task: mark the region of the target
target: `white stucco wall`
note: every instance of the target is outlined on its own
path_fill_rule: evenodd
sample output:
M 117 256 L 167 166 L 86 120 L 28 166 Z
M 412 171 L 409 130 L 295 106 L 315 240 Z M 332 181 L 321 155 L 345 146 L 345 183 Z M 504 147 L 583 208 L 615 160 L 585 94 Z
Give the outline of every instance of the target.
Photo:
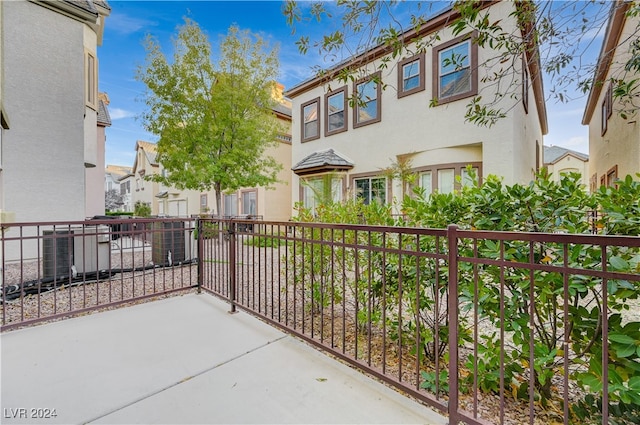
M 599 186 L 601 177 L 616 166 L 618 178 L 623 178 L 627 175 L 631 175 L 637 180 L 636 173 L 640 173 L 640 126 L 638 122 L 640 116 L 637 112 L 626 119 L 620 117 L 620 111 L 623 107 L 619 100 L 614 99 L 612 115 L 608 120 L 606 133 L 602 134 L 602 119 L 601 106 L 607 94 L 608 81 L 612 78 L 626 78 L 627 81 L 638 77 L 634 75 L 628 75 L 622 70 L 630 57 L 630 40 L 637 40 L 636 27 L 640 18 L 627 17 L 620 39 L 620 45 L 616 48 L 615 56 L 601 92 L 596 104 L 596 108 L 589 123 L 589 176 L 595 176 Z
M 425 69 L 426 83 L 424 91 L 398 98 L 396 88 L 398 67 L 392 64 L 382 71 L 382 83 L 390 85 L 381 94 L 381 122 L 354 129 L 352 108 L 348 109 L 348 131 L 324 137 L 325 109 L 325 94 L 331 89 L 335 90 L 344 85 L 336 81 L 308 90 L 292 99 L 292 134 L 293 138 L 292 161 L 294 165 L 312 153 L 332 148 L 355 164 L 349 175 L 364 173 L 378 173 L 392 164 L 398 155 L 416 153 L 412 158 L 413 167 L 419 167 L 468 161 L 482 162 L 482 176 L 494 174 L 504 178 L 505 183 L 528 183 L 533 177 L 536 167 L 536 140 L 542 148 L 542 131 L 533 93 L 529 88 L 529 106 L 527 115 L 521 101 L 512 99 L 506 96 L 496 105 L 506 111 L 506 116 L 489 128 L 466 122 L 464 116 L 471 97 L 433 107 L 429 107 L 431 99 L 435 97 L 432 87 L 433 69 L 433 48 L 428 48 L 425 57 Z M 301 104 L 320 97 L 321 135 L 319 139 L 301 143 Z M 491 7 L 491 20 L 500 20 L 506 31 L 516 31 L 512 26 L 507 28 L 513 3 L 503 2 Z M 493 98 L 494 86 L 481 81 L 486 72 L 481 65 L 478 76 L 479 94 L 485 99 Z M 519 94 L 522 82 L 519 63 L 514 74 L 507 79 Z M 497 56 L 495 51 L 478 48 L 478 63 L 482 64 L 488 59 Z M 299 200 L 300 177 L 293 175 L 292 196 L 294 202 Z M 441 41 L 436 43 L 436 47 L 455 37 L 449 28 L 440 31 Z M 347 88 L 349 97 L 354 93 L 354 86 L 350 83 Z M 393 184 L 393 196 L 399 197 L 398 185 Z M 377 70 L 377 66 L 369 65 L 368 72 L 372 73 Z
M 11 113 L 11 129 L 3 136 L 3 186 L 6 209 L 15 211 L 17 221 L 60 220 L 81 219 L 85 216 L 84 121 L 84 95 L 83 24 L 31 2 L 3 2 L 3 64 L 4 73 L 3 102 Z

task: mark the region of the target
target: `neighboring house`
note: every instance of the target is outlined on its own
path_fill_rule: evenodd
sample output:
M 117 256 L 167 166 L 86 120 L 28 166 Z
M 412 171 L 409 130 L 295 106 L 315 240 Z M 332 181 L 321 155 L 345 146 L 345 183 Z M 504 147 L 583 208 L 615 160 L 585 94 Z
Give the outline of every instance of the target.
M 261 216 L 264 220 L 281 221 L 288 221 L 291 217 L 291 190 L 290 186 L 291 178 L 291 103 L 282 97 L 283 86 L 278 83 L 276 92 L 274 95 L 279 102 L 273 110 L 276 117 L 282 125 L 282 131 L 277 138 L 277 145 L 266 150 L 265 154 L 273 157 L 283 167 L 277 177 L 279 182 L 272 185 L 271 190 L 263 187 L 244 188 L 232 193 L 224 193 L 222 200 L 223 216 Z M 210 201 L 215 206 L 215 198 Z
M 628 83 L 639 78 L 635 70 L 625 71 L 625 66 L 634 53 L 632 49 L 637 49 L 637 28 L 640 17 L 626 15 L 631 2 L 617 0 L 611 4 L 610 14 L 591 89 L 587 101 L 582 123 L 589 126 L 589 185 L 592 192 L 602 185 L 609 186 L 615 184 L 616 179 L 631 175 L 636 178 L 635 174 L 640 172 L 640 129 L 638 112 L 625 115 L 620 112 L 626 108 L 620 100 L 613 97 L 614 82 Z
M 564 148 L 557 146 L 544 146 L 543 158 L 544 164 L 548 171 L 553 181 L 560 181 L 562 174 L 577 173 L 581 175 L 581 182 L 586 185 L 589 168 L 589 156 L 583 153 Z
M 134 205 L 132 193 L 132 187 L 134 187 L 135 180 L 135 176 L 131 172 L 123 176 L 119 179 L 120 192 L 122 199 L 124 212 L 134 212 Z
M 291 171 L 291 104 L 282 97 L 282 86 L 279 85 L 278 97 L 279 102 L 273 111 L 276 117 L 282 125 L 282 131 L 279 135 L 275 146 L 268 149 L 265 154 L 271 156 L 284 166 L 278 175 L 279 182 L 272 185 L 270 189 L 262 187 L 244 188 L 222 195 L 222 216 L 230 217 L 259 216 L 266 220 L 288 220 L 291 216 L 291 193 L 290 189 Z M 136 144 L 136 157 L 131 176 L 125 176 L 121 182 L 129 182 L 132 186 L 132 204 L 141 201 L 151 206 L 152 215 L 169 216 L 191 216 L 201 214 L 219 215 L 215 210 L 215 191 L 201 192 L 193 190 L 181 190 L 150 180 L 148 176 L 167 172 L 157 160 L 157 144 L 138 140 Z
M 126 177 L 132 174 L 132 168 L 118 165 L 108 165 L 105 167 L 104 178 L 104 194 L 114 189 L 119 196 L 120 196 L 122 204 L 117 210 L 127 212 L 132 210 L 130 207 L 130 180 L 122 180 Z
M 484 82 L 485 72 L 492 72 L 479 65 L 498 54 L 471 42 L 474 34 L 470 31 L 457 37 L 448 25 L 455 20 L 457 12 L 450 9 L 425 22 L 418 30 L 413 29 L 401 35 L 413 53 L 393 59 L 387 46 L 377 46 L 329 70 L 322 76 L 305 81 L 284 93 L 293 103 L 292 150 L 293 175 L 292 190 L 293 201 L 302 201 L 306 206 L 313 207 L 318 193 L 329 194 L 335 201 L 353 195 L 368 203 L 374 201 L 389 203 L 406 193 L 406 185 L 382 171 L 393 165 L 401 165 L 418 175 L 417 183 L 428 192 L 450 192 L 459 187 L 458 179 L 468 181 L 466 166 L 474 168 L 480 179 L 490 174 L 501 176 L 507 184 L 530 182 L 541 164 L 543 136 L 548 131 L 539 59 L 536 47 L 530 44 L 509 84 L 522 87 L 522 101 L 514 106 L 511 99 L 501 99 L 507 116 L 488 128 L 464 122 L 465 110 L 475 94 L 490 100 L 495 94 L 495 84 Z M 487 2 L 492 21 L 499 21 L 507 30 L 519 31 L 512 14 L 520 2 Z M 341 83 L 336 77 L 347 68 L 358 71 L 363 77 L 350 84 Z M 422 49 L 416 45 L 416 37 L 427 37 L 437 31 L 440 38 L 433 47 Z M 461 59 L 458 69 L 446 61 L 454 55 Z M 349 98 L 360 98 L 361 102 L 349 102 Z M 386 66 L 379 66 L 388 59 Z
M 98 96 L 98 66 L 97 47 L 101 45 L 105 19 L 110 13 L 110 8 L 106 1 L 90 0 L 66 1 L 32 1 L 0 1 L 0 193 L 0 210 L 4 212 L 2 219 L 10 218 L 18 222 L 65 220 L 79 220 L 97 213 L 104 214 L 103 178 L 101 174 L 104 169 L 104 126 L 109 125 L 106 105 Z
M 208 211 L 210 200 L 213 200 L 211 193 L 202 193 L 192 190 L 180 190 L 174 187 L 168 187 L 161 183 L 153 181 L 149 177 L 155 174 L 162 174 L 166 172 L 157 160 L 157 144 L 144 141 L 136 141 L 136 156 L 132 171 L 133 176 L 129 177 L 125 176 L 124 182 L 131 182 L 131 201 L 134 207 L 137 202 L 145 203 L 151 207 L 151 214 L 155 216 L 187 217 Z

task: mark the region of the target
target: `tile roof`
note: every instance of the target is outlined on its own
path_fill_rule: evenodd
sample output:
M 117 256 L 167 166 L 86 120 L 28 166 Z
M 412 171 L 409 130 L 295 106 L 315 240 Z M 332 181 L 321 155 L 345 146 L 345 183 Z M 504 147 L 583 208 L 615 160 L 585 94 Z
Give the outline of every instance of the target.
M 108 113 L 107 103 L 101 99 L 99 99 L 98 104 L 98 113 L 97 120 L 98 124 L 102 124 L 104 126 L 111 126 L 112 123 L 111 120 L 109 112 Z
M 139 148 L 143 149 L 151 165 L 158 165 L 157 158 L 156 160 L 157 154 L 157 144 L 149 142 L 140 140 L 138 140 L 136 144 L 136 150 Z
M 306 157 L 295 165 L 292 170 L 301 173 L 299 172 L 312 171 L 310 170 L 319 171 L 325 169 L 351 169 L 355 165 L 350 161 L 334 151 L 332 148 L 327 150 L 315 152 Z
M 118 165 L 109 164 L 105 166 L 105 171 L 107 174 L 111 174 L 117 176 L 124 176 L 132 173 L 132 169 L 131 167 Z
M 562 158 L 567 155 L 572 155 L 583 161 L 588 161 L 589 156 L 586 154 L 565 148 L 557 146 L 544 146 L 543 159 L 545 164 L 551 164 L 555 163 Z

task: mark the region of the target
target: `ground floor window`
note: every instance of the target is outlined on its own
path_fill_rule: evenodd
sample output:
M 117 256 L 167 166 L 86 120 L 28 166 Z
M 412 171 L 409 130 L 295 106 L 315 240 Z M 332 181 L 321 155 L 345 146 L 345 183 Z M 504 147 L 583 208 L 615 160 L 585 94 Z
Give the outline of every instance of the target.
M 422 167 L 417 169 L 419 177 L 418 183 L 423 190 L 427 196 L 437 191 L 440 193 L 451 193 L 464 187 L 472 185 L 480 181 L 481 163 L 457 163 L 455 164 L 438 165 L 427 167 Z
M 224 194 L 224 205 L 223 209 L 224 213 L 223 215 L 228 216 L 238 216 L 238 207 L 237 194 Z
M 324 176 L 308 178 L 301 181 L 301 197 L 304 207 L 315 211 L 316 208 L 321 205 L 333 202 L 340 202 L 342 199 L 342 177 L 338 177 L 329 175 Z
M 357 199 L 361 199 L 366 206 L 374 202 L 376 202 L 382 205 L 387 202 L 387 181 L 386 177 L 366 177 L 364 178 L 358 178 L 354 179 L 355 187 L 355 195 Z
M 241 197 L 242 214 L 247 215 L 257 215 L 257 207 L 256 202 L 257 198 L 257 194 L 255 190 L 250 191 L 242 192 Z

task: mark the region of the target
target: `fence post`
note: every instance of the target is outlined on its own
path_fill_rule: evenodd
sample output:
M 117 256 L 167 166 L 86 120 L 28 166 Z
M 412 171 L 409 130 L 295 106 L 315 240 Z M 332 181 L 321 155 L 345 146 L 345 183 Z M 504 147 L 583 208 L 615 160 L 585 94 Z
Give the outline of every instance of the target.
M 228 226 L 229 242 L 228 246 L 229 254 L 229 296 L 231 304 L 231 309 L 229 313 L 236 313 L 236 240 L 235 223 L 230 219 Z
M 197 293 L 200 294 L 202 290 L 204 271 L 203 269 L 204 265 L 203 258 L 204 245 L 203 230 L 203 223 L 202 219 L 198 217 L 196 220 L 197 244 Z
M 449 371 L 448 375 L 449 387 L 449 399 L 448 404 L 449 424 L 454 425 L 458 425 L 459 421 L 458 412 L 459 402 L 458 397 L 459 393 L 458 370 L 458 266 L 457 225 L 451 224 L 447 227 L 448 249 L 448 263 L 449 261 L 448 276 L 449 280 L 448 285 L 449 296 L 448 301 L 449 349 Z

